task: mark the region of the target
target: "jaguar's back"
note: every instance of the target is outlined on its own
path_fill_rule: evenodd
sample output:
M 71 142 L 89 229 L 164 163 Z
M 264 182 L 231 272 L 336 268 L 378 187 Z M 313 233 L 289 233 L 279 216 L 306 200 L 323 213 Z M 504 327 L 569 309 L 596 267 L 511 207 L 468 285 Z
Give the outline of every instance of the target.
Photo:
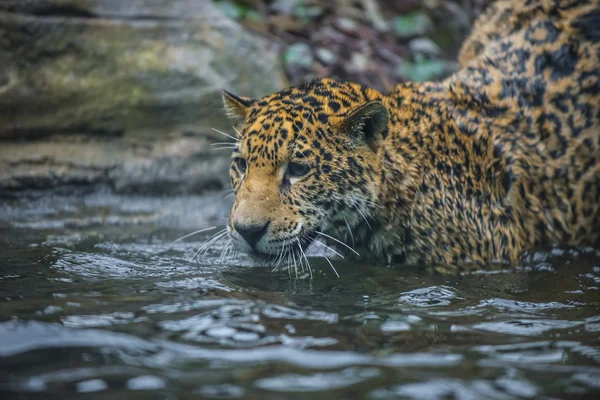
M 522 238 L 526 249 L 548 244 L 575 245 L 600 244 L 600 8 L 599 1 L 532 1 L 509 0 L 494 3 L 477 22 L 470 37 L 464 44 L 459 58 L 464 68 L 450 80 L 450 87 L 458 99 L 455 113 L 457 120 L 484 135 L 492 134 L 495 157 L 500 157 L 504 163 L 506 194 L 505 204 L 519 214 Z

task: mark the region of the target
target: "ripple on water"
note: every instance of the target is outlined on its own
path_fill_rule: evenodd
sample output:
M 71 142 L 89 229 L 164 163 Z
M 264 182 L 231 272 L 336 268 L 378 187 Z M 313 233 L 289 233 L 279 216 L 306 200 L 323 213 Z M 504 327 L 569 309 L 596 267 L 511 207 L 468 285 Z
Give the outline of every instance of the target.
M 491 310 L 496 315 L 498 311 L 502 315 L 507 315 L 507 311 L 513 312 L 512 315 L 518 315 L 523 314 L 545 316 L 549 312 L 560 309 L 570 309 L 585 305 L 580 303 L 574 304 L 566 304 L 558 302 L 530 302 L 499 298 L 488 299 L 480 300 L 477 305 L 464 307 L 454 310 L 432 310 L 429 314 L 443 316 L 469 316 L 489 314 Z
M 247 363 L 277 361 L 304 368 L 312 368 L 322 370 L 351 367 L 361 365 L 405 367 L 444 367 L 455 366 L 463 360 L 463 355 L 448 353 L 411 353 L 395 354 L 379 357 L 356 353 L 351 351 L 313 350 L 277 345 L 250 348 L 244 350 L 217 348 L 205 348 L 167 340 L 144 340 L 128 334 L 92 329 L 75 329 L 52 323 L 11 321 L 0 324 L 0 357 L 8 357 L 55 348 L 60 348 L 101 349 L 106 356 L 112 351 L 124 357 L 123 361 L 132 361 L 132 357 L 140 359 L 132 364 L 136 366 L 147 363 L 155 366 L 176 367 L 178 363 L 183 363 L 193 360 L 217 360 L 238 363 Z
M 575 341 L 553 341 L 547 340 L 521 343 L 498 345 L 484 345 L 474 346 L 471 350 L 486 356 L 484 363 L 489 365 L 491 361 L 495 361 L 531 365 L 554 364 L 563 364 L 570 358 L 586 358 L 593 363 L 600 363 L 600 349 L 585 345 Z
M 90 380 L 81 381 L 76 384 L 76 391 L 79 393 L 87 393 L 101 391 L 108 389 L 108 385 L 107 382 L 101 379 L 88 379 Z
M 331 324 L 338 321 L 338 315 L 335 313 L 308 310 L 310 311 L 295 309 L 281 305 L 272 304 L 268 304 L 261 307 L 261 313 L 267 317 L 275 319 L 309 320 L 314 321 L 323 321 Z
M 348 387 L 377 377 L 381 375 L 380 370 L 375 368 L 361 367 L 352 367 L 350 368 L 345 368 L 339 371 L 309 374 L 286 374 L 257 380 L 254 385 L 260 389 L 277 392 L 309 392 L 338 389 Z
M 164 379 L 153 375 L 144 375 L 131 378 L 126 382 L 126 388 L 129 390 L 135 390 L 133 391 L 142 390 L 153 390 L 162 389 L 166 387 L 166 383 Z
M 155 351 L 156 347 L 147 341 L 125 334 L 89 329 L 83 330 L 67 328 L 59 324 L 51 324 L 34 321 L 27 322 L 9 321 L 0 324 L 0 357 L 7 357 L 35 350 L 54 348 L 96 347 L 103 346 L 110 348 L 122 348 L 134 351 Z
M 595 317 L 590 317 L 585 319 L 585 330 L 588 332 L 600 332 L 600 316 L 593 316 Z
M 430 330 L 435 328 L 432 325 L 426 322 L 420 317 L 416 315 L 392 315 L 389 319 L 382 323 L 380 327 L 381 331 L 389 333 L 394 332 L 407 331 L 415 329 L 420 330 Z
M 129 277 L 142 274 L 143 272 L 138 264 L 113 257 L 94 253 L 74 252 L 64 249 L 55 249 L 54 252 L 59 256 L 53 267 L 65 272 L 77 274 L 77 276 L 85 278 L 120 278 Z
M 115 312 L 107 314 L 79 315 L 70 315 L 61 319 L 61 321 L 65 326 L 75 328 L 104 327 L 123 324 L 127 324 L 146 320 L 144 317 L 136 318 L 134 312 Z
M 229 384 L 221 384 L 219 385 L 204 385 L 199 391 L 200 394 L 208 398 L 224 399 L 233 398 L 239 398 L 243 396 L 245 392 L 241 387 L 235 385 Z
M 227 292 L 231 292 L 233 289 L 229 287 L 215 279 L 204 277 L 192 277 L 188 278 L 178 279 L 166 281 L 156 283 L 157 286 L 165 288 L 176 288 L 194 290 L 202 289 L 206 290 L 213 289 L 222 291 Z
M 182 339 L 190 341 L 210 343 L 233 346 L 252 346 L 276 343 L 282 343 L 299 347 L 326 346 L 336 344 L 337 340 L 330 338 L 315 338 L 311 336 L 298 336 L 292 337 L 281 333 L 273 335 L 267 334 L 267 322 L 273 319 L 278 326 L 284 321 L 290 320 L 315 321 L 329 324 L 337 321 L 337 315 L 325 312 L 305 311 L 279 305 L 250 301 L 238 301 L 234 302 L 214 302 L 202 303 L 207 307 L 211 307 L 207 311 L 185 318 L 170 319 L 160 322 L 160 326 L 165 330 L 179 333 Z M 152 313 L 161 310 L 174 311 L 170 308 L 149 306 Z M 186 309 L 199 308 L 200 304 L 193 306 L 187 305 Z
M 536 386 L 526 381 L 502 378 L 495 380 L 482 380 L 464 381 L 456 379 L 433 379 L 426 382 L 418 382 L 395 386 L 390 388 L 376 390 L 369 396 L 373 399 L 405 398 L 416 399 L 431 400 L 446 399 L 444 398 L 467 400 L 490 399 L 506 400 L 512 399 L 516 396 L 527 398 L 532 398 L 537 394 L 538 390 Z
M 501 311 L 505 311 L 508 310 L 529 313 L 537 313 L 541 311 L 570 308 L 574 308 L 574 305 L 559 303 L 561 302 L 531 302 L 511 300 L 499 298 L 493 298 L 480 301 L 479 306 L 483 308 L 487 307 L 491 307 Z
M 582 384 L 591 389 L 600 390 L 600 372 L 591 373 L 585 372 L 574 374 L 571 378 L 571 380 L 576 383 Z
M 167 255 L 159 256 L 153 256 L 148 258 L 140 257 L 134 262 L 124 260 L 132 258 L 126 255 L 110 254 L 112 255 L 73 251 L 65 249 L 55 249 L 54 251 L 58 256 L 53 268 L 87 280 L 111 279 L 126 280 L 136 279 L 141 280 L 147 280 L 152 279 L 154 285 L 160 288 L 172 288 L 190 290 L 201 290 L 205 291 L 212 290 L 228 292 L 234 290 L 213 277 L 214 273 L 214 268 L 194 264 Z
M 251 302 L 239 304 L 227 304 L 217 308 L 186 318 L 168 320 L 160 322 L 160 327 L 168 331 L 180 333 L 182 339 L 198 342 L 216 343 L 232 345 L 250 342 L 255 345 L 260 344 L 272 343 L 274 338 L 266 336 L 266 329 L 260 324 L 258 315 L 252 311 Z
M 142 307 L 142 310 L 149 314 L 169 314 L 183 312 L 187 312 L 202 309 L 212 309 L 227 305 L 237 305 L 241 306 L 249 303 L 248 301 L 231 299 L 202 299 L 198 300 L 181 302 L 154 304 Z
M 103 279 L 162 278 L 166 277 L 170 278 L 168 282 L 172 282 L 173 278 L 183 275 L 210 273 L 214 271 L 213 264 L 207 265 L 190 260 L 196 248 L 188 244 L 184 246 L 180 245 L 174 249 L 163 243 L 155 244 L 119 244 L 111 242 L 105 242 L 93 246 L 99 252 L 76 251 L 64 248 L 56 248 L 52 250 L 57 259 L 53 265 L 55 269 L 72 274 L 85 279 Z M 183 280 L 182 287 L 194 284 Z
M 503 321 L 485 322 L 473 324 L 471 328 L 487 331 L 504 334 L 527 336 L 537 336 L 550 331 L 567 330 L 584 324 L 580 321 L 557 320 L 549 319 L 512 319 L 514 320 Z
M 400 297 L 396 300 L 399 302 L 410 306 L 422 308 L 447 306 L 450 305 L 452 300 L 461 298 L 456 295 L 456 290 L 450 286 L 434 286 L 416 289 L 402 293 Z

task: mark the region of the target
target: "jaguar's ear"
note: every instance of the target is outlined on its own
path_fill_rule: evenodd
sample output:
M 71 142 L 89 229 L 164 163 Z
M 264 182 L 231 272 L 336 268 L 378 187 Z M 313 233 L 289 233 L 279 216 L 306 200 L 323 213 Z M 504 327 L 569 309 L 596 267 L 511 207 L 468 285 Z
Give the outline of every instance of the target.
M 225 110 L 229 117 L 235 120 L 239 121 L 243 121 L 247 116 L 248 111 L 255 101 L 256 100 L 251 98 L 245 97 L 237 96 L 225 90 L 222 90 L 222 96 Z
M 389 112 L 383 102 L 377 100 L 373 100 L 352 111 L 339 122 L 337 127 L 339 131 L 346 133 L 355 144 L 368 144 L 375 152 L 381 140 L 383 139 L 388 127 L 390 117 Z

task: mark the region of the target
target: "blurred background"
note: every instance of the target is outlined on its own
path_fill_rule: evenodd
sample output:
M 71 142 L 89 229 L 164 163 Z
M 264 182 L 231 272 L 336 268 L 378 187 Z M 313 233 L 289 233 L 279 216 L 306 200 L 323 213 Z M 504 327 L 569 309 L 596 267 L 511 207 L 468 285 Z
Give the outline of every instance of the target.
M 323 1 L 298 0 L 252 1 L 215 0 L 215 4 L 227 16 L 238 21 L 248 30 L 258 33 L 277 46 L 277 50 L 289 83 L 295 85 L 312 78 L 333 75 L 347 80 L 356 81 L 384 92 L 391 91 L 397 83 L 405 80 L 424 81 L 441 78 L 456 70 L 456 54 L 463 40 L 470 30 L 474 18 L 479 15 L 486 4 L 484 0 L 451 1 L 441 0 L 411 0 L 397 1 L 375 0 L 345 0 Z
M 330 76 L 356 81 L 386 92 L 402 81 L 440 79 L 456 70 L 456 54 L 473 21 L 485 6 L 486 0 L 415 0 L 395 1 L 373 0 L 252 0 L 176 1 L 154 0 L 0 0 L 0 192 L 2 199 L 12 200 L 38 193 L 104 190 L 127 195 L 187 195 L 228 188 L 228 150 L 212 151 L 210 144 L 224 140 L 210 128 L 233 131 L 222 111 L 220 90 L 224 88 L 240 95 L 259 97 L 315 77 Z

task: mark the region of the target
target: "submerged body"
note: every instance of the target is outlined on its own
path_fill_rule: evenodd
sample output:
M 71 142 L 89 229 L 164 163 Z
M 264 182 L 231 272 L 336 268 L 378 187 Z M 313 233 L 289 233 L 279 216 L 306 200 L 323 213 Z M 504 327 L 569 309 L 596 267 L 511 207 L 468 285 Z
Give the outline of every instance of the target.
M 410 263 L 450 263 L 473 262 L 482 265 L 495 261 L 515 263 L 526 251 L 552 246 L 600 246 L 600 1 L 528 1 L 512 0 L 496 2 L 478 21 L 460 53 L 461 70 L 441 83 L 402 83 L 388 96 L 354 83 L 321 79 L 256 100 L 224 94 L 225 103 L 231 115 L 244 121 L 233 157 L 231 176 L 236 196 L 228 224 L 230 234 L 240 245 L 277 260 L 299 251 L 320 235 L 326 240 L 341 240 L 364 256 Z

